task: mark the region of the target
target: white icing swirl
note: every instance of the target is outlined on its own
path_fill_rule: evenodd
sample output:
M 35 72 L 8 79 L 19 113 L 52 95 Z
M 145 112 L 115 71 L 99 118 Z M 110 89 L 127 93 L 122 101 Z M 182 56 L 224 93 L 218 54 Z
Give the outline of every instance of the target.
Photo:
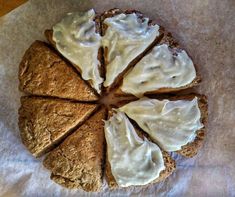
M 185 51 L 183 49 L 179 52 L 175 51 L 174 55 L 169 49 L 167 45 L 163 44 L 155 47 L 153 49 L 149 54 L 142 58 L 124 78 L 122 83 L 121 90 L 126 93 L 130 93 L 139 97 L 141 97 L 144 93 L 157 90 L 161 88 L 177 88 L 188 85 L 194 80 L 196 76 L 196 72 L 192 61 Z
M 95 17 L 95 13 L 93 9 L 85 12 L 68 13 L 66 17 L 64 18 L 58 23 L 53 27 L 53 39 L 56 44 L 56 46 L 60 53 L 78 67 L 78 70 L 81 71 L 82 79 L 90 81 L 93 88 L 99 93 L 101 92 L 100 87 L 103 81 L 100 75 L 99 71 L 100 63 L 97 57 L 98 55 L 98 51 L 101 45 L 101 37 L 96 31 L 95 22 L 93 21 Z
M 142 139 L 138 136 L 134 128 L 124 113 L 118 111 L 118 112 L 111 117 L 108 121 L 105 121 L 105 135 L 107 143 L 108 153 L 108 161 L 110 162 L 111 168 L 112 173 L 118 185 L 122 187 L 125 187 L 133 185 L 144 185 L 149 183 L 155 179 L 159 177 L 160 172 L 165 169 L 163 157 L 161 151 L 157 145 L 147 140 L 146 138 Z
M 200 110 L 198 106 L 198 102 L 197 97 L 190 101 L 188 100 L 179 100 L 175 101 L 163 100 L 162 101 L 155 99 L 143 98 L 136 101 L 132 102 L 121 107 L 119 111 L 125 112 L 131 119 L 135 120 L 140 127 L 151 136 L 151 137 L 163 150 L 168 151 L 175 151 L 180 150 L 182 146 L 194 140 L 196 135 L 196 131 L 204 127 L 200 120 L 201 115 Z
M 130 62 L 134 59 L 146 49 L 155 39 L 159 34 L 159 26 L 157 25 L 148 26 L 149 19 L 147 18 L 140 19 L 135 13 L 131 14 L 120 14 L 113 17 L 107 18 L 103 21 L 108 27 L 102 39 L 102 44 L 104 48 L 107 47 L 108 51 L 107 57 L 108 63 L 106 66 L 106 79 L 104 83 L 104 87 L 110 86 L 118 75 L 123 72 Z

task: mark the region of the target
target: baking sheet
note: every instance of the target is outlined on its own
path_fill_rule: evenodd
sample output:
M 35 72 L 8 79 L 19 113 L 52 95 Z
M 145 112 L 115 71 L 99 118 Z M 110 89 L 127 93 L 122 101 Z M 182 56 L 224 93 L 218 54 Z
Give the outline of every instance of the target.
M 235 93 L 235 0 L 230 0 L 170 0 L 163 1 L 159 0 L 121 0 L 117 1 L 111 0 L 76 0 L 32 0 L 0 19 L 0 196 L 94 196 L 193 196 L 235 196 Z M 65 189 L 49 180 L 50 173 L 42 166 L 42 159 L 36 159 L 32 157 L 21 143 L 17 123 L 17 117 L 20 94 L 18 90 L 18 65 L 25 51 L 35 39 L 44 40 L 43 31 L 61 19 L 65 13 L 79 10 L 83 11 L 94 7 L 98 13 L 114 7 L 127 9 L 133 8 L 141 11 L 167 28 L 179 40 L 183 47 L 187 49 L 198 66 L 203 79 L 202 84 L 195 90 L 208 96 L 209 100 L 209 119 L 208 130 L 204 146 L 197 156 L 191 159 L 185 159 L 175 155 L 177 162 L 177 171 L 164 182 L 143 188 L 123 190 L 109 191 L 106 184 L 102 193 L 86 193 L 80 190 L 71 190 Z

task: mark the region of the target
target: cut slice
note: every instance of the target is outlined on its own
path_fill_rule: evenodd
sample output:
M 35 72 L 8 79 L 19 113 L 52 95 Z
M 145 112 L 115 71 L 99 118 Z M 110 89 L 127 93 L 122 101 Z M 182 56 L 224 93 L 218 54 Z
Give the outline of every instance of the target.
M 48 151 L 72 132 L 76 127 L 80 125 L 96 110 L 98 105 L 96 104 L 73 103 L 68 101 L 56 99 L 48 99 L 37 97 L 21 97 L 21 106 L 19 110 L 19 126 L 21 138 L 23 143 L 34 156 L 38 157 Z
M 122 78 L 123 74 L 139 60 L 152 45 L 159 41 L 162 36 L 163 29 L 156 24 L 153 24 L 149 19 L 145 17 L 139 11 L 131 10 L 123 11 L 119 9 L 113 9 L 103 13 L 101 16 L 102 42 L 102 44 L 104 51 L 104 55 L 106 75 L 106 79 L 104 83 L 104 87 L 106 87 L 108 91 L 115 87 Z
M 35 41 L 26 52 L 20 64 L 19 69 L 19 80 L 20 82 L 19 89 L 24 92 L 30 94 L 44 96 L 51 96 L 56 97 L 76 100 L 81 101 L 94 101 L 98 99 L 97 95 L 95 93 L 91 87 L 83 81 L 73 68 L 60 57 L 54 51 L 48 47 L 46 43 L 39 41 Z
M 189 88 L 197 85 L 201 80 L 201 79 L 196 70 L 194 63 L 185 51 L 181 49 L 179 45 L 174 39 L 170 33 L 164 31 L 164 36 L 160 42 L 156 44 L 154 48 L 150 51 L 124 76 L 120 87 L 116 90 L 115 94 L 119 95 L 132 94 L 138 97 L 141 97 L 145 94 L 151 94 L 173 92 Z
M 103 107 L 91 117 L 79 128 L 71 135 L 65 139 L 65 141 L 58 146 L 58 147 L 48 154 L 44 161 L 44 166 L 52 172 L 51 177 L 52 180 L 61 185 L 68 188 L 77 188 L 82 189 L 88 192 L 100 191 L 102 184 L 102 179 L 103 175 L 102 171 L 104 158 L 104 143 L 105 145 L 104 136 L 104 119 L 106 119 L 106 111 Z
M 163 150 L 168 151 L 177 151 L 183 155 L 189 157 L 194 156 L 197 152 L 202 144 L 204 136 L 205 130 L 205 125 L 207 118 L 207 102 L 205 96 L 195 95 L 185 95 L 187 96 L 178 97 L 168 100 L 167 99 L 161 100 L 144 98 L 137 101 L 132 102 L 120 108 L 120 110 L 124 112 L 140 126 L 144 131 L 150 135 L 151 139 L 157 143 Z
M 160 181 L 166 178 L 174 171 L 175 167 L 175 163 L 173 159 L 165 152 L 162 153 L 158 146 L 147 139 L 139 129 L 133 127 L 133 126 L 124 113 L 117 111 L 114 115 L 110 113 L 111 118 L 105 123 L 105 135 L 107 143 L 107 147 L 106 168 L 105 172 L 109 187 L 113 189 L 120 187 L 136 186 L 140 186 L 147 185 L 150 183 L 155 183 Z
M 101 92 L 101 85 L 103 81 L 102 74 L 103 76 L 102 57 L 101 41 L 100 30 L 100 18 L 93 9 L 86 12 L 79 12 L 69 13 L 58 23 L 53 27 L 53 30 L 46 30 L 45 35 L 48 41 L 66 58 L 73 64 L 76 69 L 80 72 L 83 79 L 88 81 L 93 88 L 100 94 Z

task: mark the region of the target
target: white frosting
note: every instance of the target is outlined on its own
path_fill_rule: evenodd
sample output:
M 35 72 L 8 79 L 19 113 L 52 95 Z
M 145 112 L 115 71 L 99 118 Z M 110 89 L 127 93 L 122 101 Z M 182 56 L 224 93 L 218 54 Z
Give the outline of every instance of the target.
M 196 72 L 192 61 L 185 51 L 183 49 L 179 52 L 172 53 L 166 44 L 165 44 L 154 47 L 150 53 L 141 59 L 128 74 L 124 77 L 123 82 L 121 89 L 123 92 L 130 93 L 139 97 L 143 95 L 146 92 L 157 90 L 161 88 L 178 88 L 190 84 L 194 80 L 196 76 Z
M 143 98 L 136 101 L 132 102 L 120 108 L 120 110 L 126 113 L 131 119 L 135 120 L 140 127 L 151 136 L 151 137 L 160 147 L 166 151 L 175 151 L 180 150 L 182 146 L 194 140 L 196 136 L 196 131 L 204 127 L 200 120 L 201 115 L 200 110 L 198 106 L 198 102 L 197 97 L 190 101 L 186 100 L 171 101 L 167 100 L 162 100 L 162 101 L 155 99 Z
M 118 111 L 118 112 L 111 117 L 108 121 L 105 121 L 105 135 L 107 143 L 108 153 L 108 161 L 110 162 L 111 168 L 112 173 L 118 185 L 122 187 L 126 187 L 132 185 L 144 185 L 149 183 L 155 179 L 159 177 L 160 172 L 165 169 L 163 157 L 161 151 L 157 145 L 151 142 L 146 139 L 141 139 L 137 134 L 134 128 L 124 113 Z
M 57 48 L 63 56 L 64 56 L 74 64 L 76 65 L 81 72 L 82 78 L 91 82 L 92 87 L 96 89 L 99 94 L 100 92 L 100 87 L 103 80 L 100 75 L 99 71 L 100 63 L 97 58 L 99 49 L 101 45 L 101 36 L 95 32 L 96 29 L 94 20 L 95 16 L 95 13 L 93 9 L 83 13 L 78 12 L 74 13 L 68 13 L 66 17 L 64 18 L 57 24 L 53 28 L 53 39 L 56 43 Z
M 103 85 L 106 87 L 112 84 L 117 76 L 127 67 L 129 63 L 145 50 L 155 39 L 159 34 L 159 25 L 148 26 L 149 19 L 147 18 L 140 19 L 135 13 L 132 14 L 120 14 L 110 18 L 105 18 L 104 22 L 108 27 L 102 39 L 102 43 L 103 47 L 107 47 L 108 51 L 107 57 L 108 63 L 106 66 L 106 79 Z

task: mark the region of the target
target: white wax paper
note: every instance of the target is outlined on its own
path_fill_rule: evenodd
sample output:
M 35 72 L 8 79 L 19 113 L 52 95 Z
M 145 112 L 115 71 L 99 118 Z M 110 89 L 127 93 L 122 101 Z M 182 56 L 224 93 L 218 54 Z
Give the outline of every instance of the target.
M 171 196 L 194 196 L 198 197 L 211 196 L 235 196 L 235 93 L 235 0 L 229 0 L 147 0 L 93 0 L 32 0 L 0 19 L 0 196 L 38 196 L 42 197 L 55 196 Z M 42 165 L 42 159 L 35 159 L 26 149 L 20 141 L 18 126 L 18 113 L 20 94 L 18 90 L 18 65 L 25 51 L 35 39 L 45 40 L 43 33 L 45 29 L 50 28 L 55 23 L 62 18 L 65 13 L 79 10 L 83 11 L 93 7 L 98 13 L 114 7 L 126 9 L 133 8 L 141 11 L 167 28 L 179 40 L 181 44 L 189 53 L 198 67 L 203 80 L 197 91 L 207 95 L 209 100 L 209 123 L 207 127 L 207 134 L 204 146 L 196 157 L 189 159 L 176 156 L 177 168 L 173 175 L 160 184 L 155 184 L 144 188 L 110 191 L 106 185 L 102 193 L 87 193 L 80 190 L 71 190 L 65 189 L 50 180 L 50 173 Z

